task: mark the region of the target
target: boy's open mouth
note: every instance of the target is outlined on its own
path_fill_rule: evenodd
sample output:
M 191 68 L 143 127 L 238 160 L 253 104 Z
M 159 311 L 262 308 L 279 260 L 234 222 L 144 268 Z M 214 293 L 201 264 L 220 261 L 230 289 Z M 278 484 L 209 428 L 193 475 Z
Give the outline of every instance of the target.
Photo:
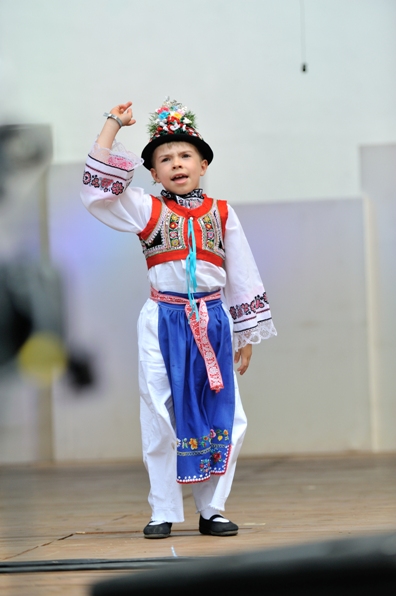
M 187 177 L 187 175 L 183 174 L 178 174 L 171 178 L 172 182 L 173 181 L 186 179 Z

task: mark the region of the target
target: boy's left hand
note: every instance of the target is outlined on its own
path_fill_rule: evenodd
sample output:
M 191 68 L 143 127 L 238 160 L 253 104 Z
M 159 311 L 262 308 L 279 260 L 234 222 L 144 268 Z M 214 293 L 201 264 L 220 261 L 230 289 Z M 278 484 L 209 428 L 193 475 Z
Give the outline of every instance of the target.
M 234 357 L 234 363 L 241 361 L 241 363 L 237 370 L 242 376 L 245 373 L 249 366 L 250 361 L 252 354 L 252 344 L 248 344 L 236 351 Z

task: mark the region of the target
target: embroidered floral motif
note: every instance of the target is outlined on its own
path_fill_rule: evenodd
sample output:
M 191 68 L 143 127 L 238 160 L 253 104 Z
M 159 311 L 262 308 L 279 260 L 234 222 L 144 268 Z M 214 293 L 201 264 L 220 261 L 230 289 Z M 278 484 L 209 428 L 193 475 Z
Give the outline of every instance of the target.
M 213 451 L 211 454 L 211 456 L 214 462 L 217 463 L 222 461 L 222 455 L 220 451 Z
M 112 194 L 117 195 L 122 194 L 127 186 L 130 184 L 131 180 L 130 180 L 125 187 L 120 181 L 115 181 L 111 178 L 107 177 L 100 177 L 95 174 L 92 174 L 86 170 L 83 176 L 83 183 L 97 188 L 101 188 L 105 192 L 112 192 Z
M 101 187 L 102 188 L 106 191 L 108 191 L 111 186 L 113 182 L 113 180 L 109 178 L 102 178 L 100 183 Z
M 177 452 L 177 456 L 195 456 L 193 457 L 183 458 L 183 467 L 179 468 L 181 460 L 178 461 L 178 469 L 177 482 L 183 484 L 201 482 L 209 479 L 211 475 L 221 475 L 226 472 L 231 449 L 230 443 L 227 445 L 213 445 L 204 451 L 197 451 Z
M 83 177 L 83 182 L 86 186 L 87 185 L 90 183 L 91 179 L 91 174 L 87 171 L 85 171 Z
M 124 192 L 124 187 L 122 183 L 118 181 L 112 184 L 111 190 L 113 194 L 117 195 L 122 194 L 123 190 Z
M 219 256 L 223 259 L 225 258 L 225 253 L 223 241 L 223 237 L 220 218 L 215 203 L 212 210 L 201 218 L 198 219 L 202 230 L 202 243 L 205 248 Z
M 214 246 L 214 232 L 212 223 L 211 219 L 209 215 L 207 215 L 203 218 L 203 222 L 206 230 L 206 244 L 209 249 L 213 250 Z
M 186 248 L 183 237 L 183 229 L 185 218 L 178 215 L 166 207 L 165 203 L 161 204 L 161 213 L 154 229 L 148 238 L 144 240 L 141 236 L 139 237 L 143 252 L 146 258 L 170 251 Z
M 222 430 L 220 429 L 215 429 L 217 430 L 212 432 L 214 432 L 214 438 L 216 437 L 218 441 L 225 441 L 223 442 L 229 441 L 229 433 L 227 429 Z
M 268 308 L 268 302 L 266 292 L 261 295 L 257 295 L 250 303 L 244 303 L 235 306 L 231 306 L 229 310 L 232 317 L 235 320 L 245 317 L 247 315 L 255 314 L 259 313 Z
M 199 446 L 203 448 L 206 448 L 210 446 L 210 441 L 208 436 L 202 436 L 204 437 L 196 438 L 189 438 L 191 439 L 184 438 L 180 440 L 179 438 L 178 441 L 178 446 L 180 446 L 185 449 L 190 449 L 193 451 L 197 450 Z
M 206 459 L 208 458 L 204 459 L 201 459 L 201 461 L 199 467 L 201 472 L 205 474 L 209 474 L 211 466 L 211 464 L 210 459 Z
M 198 447 L 205 448 L 211 448 L 211 453 L 218 452 L 221 445 L 212 445 L 212 439 L 215 439 L 220 442 L 224 443 L 229 441 L 229 431 L 226 429 L 223 430 L 219 429 L 214 430 L 212 428 L 209 435 L 205 435 L 201 437 L 197 438 L 189 438 L 177 439 L 177 446 L 190 451 L 196 451 Z
M 198 440 L 194 438 L 191 438 L 189 442 L 189 444 L 192 450 L 196 450 L 198 447 Z
M 174 248 L 180 247 L 181 243 L 181 231 L 179 230 L 180 222 L 181 217 L 174 213 L 172 213 L 169 220 L 169 242 L 171 247 Z

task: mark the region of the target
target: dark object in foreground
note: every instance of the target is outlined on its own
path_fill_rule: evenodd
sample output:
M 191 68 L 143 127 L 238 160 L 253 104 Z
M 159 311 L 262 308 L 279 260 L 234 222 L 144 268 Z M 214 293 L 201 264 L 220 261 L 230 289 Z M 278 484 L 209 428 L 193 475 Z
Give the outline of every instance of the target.
M 181 590 L 188 592 L 189 596 L 201 596 L 206 593 L 234 596 L 243 594 L 273 596 L 373 596 L 394 596 L 396 592 L 396 533 L 374 537 L 334 540 L 311 544 L 223 557 L 217 557 L 165 567 L 145 573 L 104 581 L 92 587 L 91 596 L 151 595 L 157 593 L 163 596 L 174 595 Z

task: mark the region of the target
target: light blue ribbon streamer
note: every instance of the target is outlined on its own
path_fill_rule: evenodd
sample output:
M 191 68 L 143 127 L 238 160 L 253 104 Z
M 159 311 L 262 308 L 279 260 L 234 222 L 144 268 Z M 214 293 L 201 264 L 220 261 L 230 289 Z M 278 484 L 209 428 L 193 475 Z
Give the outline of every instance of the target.
M 187 288 L 188 298 L 192 311 L 190 314 L 189 318 L 190 320 L 194 312 L 195 313 L 197 321 L 199 321 L 199 314 L 194 295 L 197 289 L 196 272 L 196 243 L 192 216 L 188 220 L 188 243 L 189 253 L 186 259 L 186 268 Z

